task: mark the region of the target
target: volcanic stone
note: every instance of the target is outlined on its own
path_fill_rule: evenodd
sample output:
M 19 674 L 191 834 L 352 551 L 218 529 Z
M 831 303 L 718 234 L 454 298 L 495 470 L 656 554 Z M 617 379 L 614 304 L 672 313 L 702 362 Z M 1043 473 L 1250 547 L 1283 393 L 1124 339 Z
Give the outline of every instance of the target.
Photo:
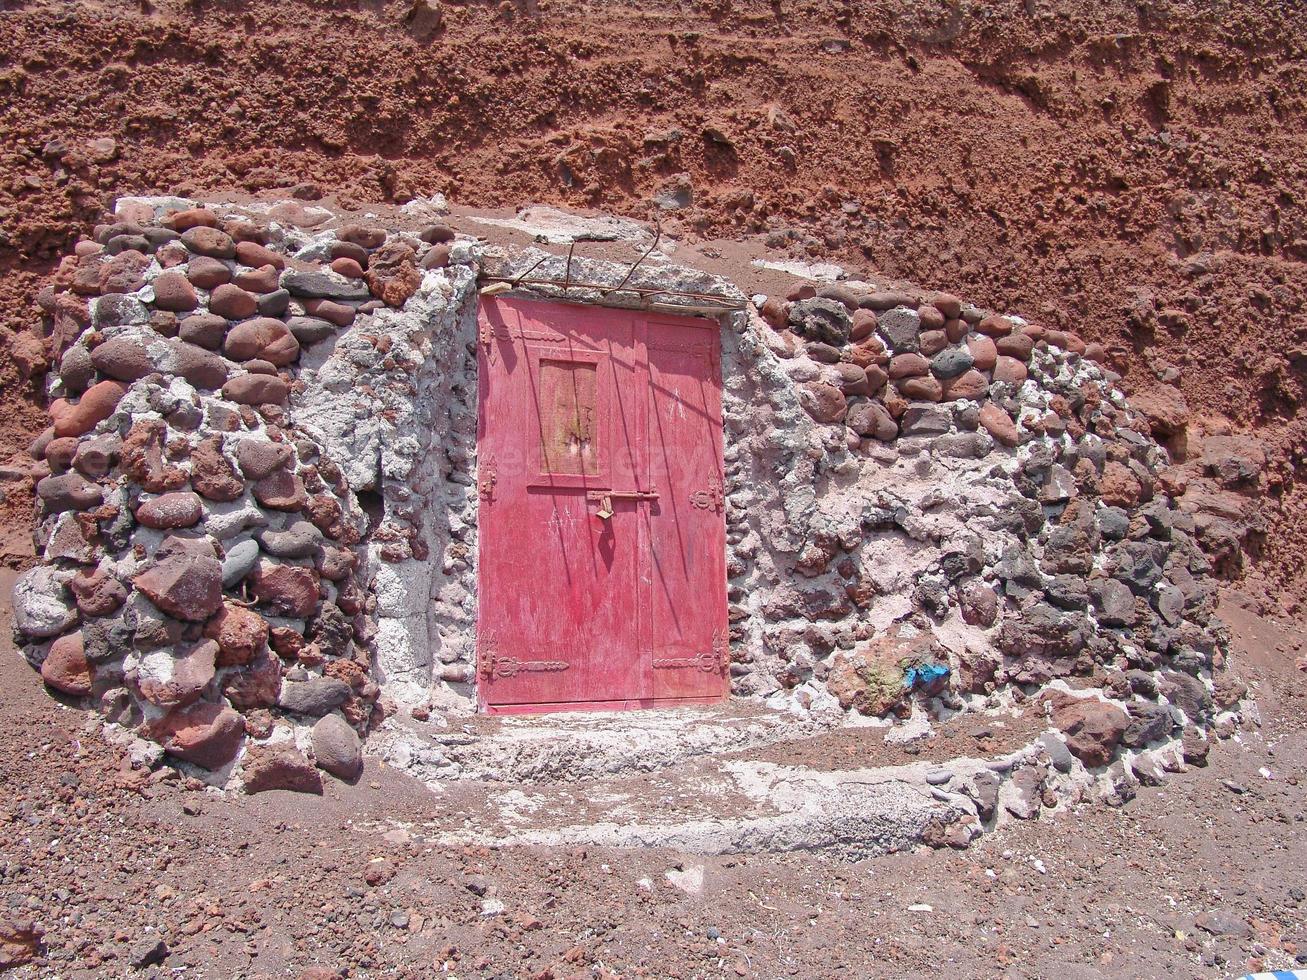
M 915 400 L 937 402 L 943 397 L 943 388 L 939 381 L 932 377 L 908 377 L 897 382 L 898 389 L 906 398 Z
M 1014 325 L 1008 318 L 1000 316 L 987 316 L 980 320 L 976 326 L 977 330 L 982 334 L 995 338 L 1005 336 L 1012 332 Z
M 277 288 L 259 296 L 257 300 L 257 311 L 260 316 L 273 317 L 279 317 L 286 313 L 291 300 L 290 292 L 282 288 Z
M 300 346 L 285 322 L 272 318 L 260 317 L 240 323 L 231 329 L 224 342 L 224 352 L 232 359 L 244 361 L 256 358 L 265 360 L 277 366 L 285 366 L 293 362 L 299 355 Z
M 878 314 L 878 329 L 885 338 L 891 350 L 898 354 L 919 350 L 920 318 L 916 311 L 905 307 L 897 307 Z
M 215 660 L 219 647 L 213 640 L 203 640 L 183 656 L 173 658 L 169 651 L 157 651 L 143 658 L 137 672 L 136 685 L 142 698 L 160 708 L 175 708 L 196 702 L 215 677 Z
M 801 405 L 815 421 L 822 423 L 832 423 L 840 421 L 844 416 L 847 405 L 845 397 L 838 387 L 822 382 L 808 382 L 801 385 L 798 392 Z
M 71 394 L 79 394 L 85 391 L 95 378 L 95 371 L 89 350 L 84 346 L 79 344 L 71 347 L 64 353 L 60 361 L 59 376 L 66 390 Z
M 208 313 L 203 313 L 187 317 L 179 324 L 179 338 L 183 341 L 211 350 L 217 350 L 221 345 L 227 331 L 227 322 L 224 318 Z
M 103 490 L 99 485 L 89 482 L 81 474 L 71 472 L 55 476 L 47 476 L 37 484 L 36 491 L 43 503 L 48 514 L 60 513 L 71 510 L 82 511 L 99 505 L 103 499 Z
M 153 372 L 154 368 L 146 351 L 145 339 L 141 335 L 115 337 L 95 347 L 91 354 L 92 362 L 96 369 L 103 374 L 120 381 L 131 382 L 139 379 Z
M 324 319 L 340 327 L 348 326 L 354 322 L 357 312 L 354 307 L 324 299 L 311 299 L 305 301 L 304 305 L 306 313 L 311 316 Z
M 126 599 L 126 589 L 117 579 L 101 568 L 97 568 L 90 570 L 80 570 L 69 583 L 69 588 L 75 598 L 77 606 L 86 616 L 108 616 L 119 608 Z
M 1033 350 L 1034 341 L 1027 333 L 1013 333 L 1008 335 L 999 337 L 996 342 L 996 348 L 999 354 L 1024 362 L 1028 360 Z
M 135 514 L 137 521 L 147 527 L 158 529 L 174 529 L 191 527 L 198 523 L 202 516 L 202 501 L 196 493 L 189 491 L 179 491 L 165 494 L 143 502 L 137 508 Z
M 234 284 L 252 293 L 261 295 L 271 293 L 279 288 L 279 281 L 278 270 L 270 264 L 253 269 L 243 270 L 234 277 Z
M 364 269 L 358 260 L 349 256 L 341 256 L 334 259 L 330 264 L 331 271 L 346 278 L 361 279 L 364 275 Z
M 255 611 L 228 603 L 205 625 L 204 635 L 217 643 L 218 648 L 217 665 L 221 667 L 251 664 L 267 643 L 269 627 L 265 619 Z
M 319 598 L 319 587 L 318 576 L 315 569 L 260 560 L 256 565 L 251 579 L 253 594 L 258 601 L 269 606 L 279 613 L 296 618 L 307 618 L 314 612 Z
M 247 576 L 253 569 L 259 558 L 260 550 L 256 541 L 246 540 L 237 543 L 228 549 L 221 567 L 222 583 L 225 588 L 232 588 Z
M 1127 728 L 1128 718 L 1124 712 L 1112 705 L 1095 699 L 1083 699 L 1064 704 L 1053 712 L 1052 723 L 1067 736 L 1067 748 L 1089 768 L 1103 766 L 1109 763 Z
M 362 774 L 363 763 L 360 739 L 352 727 L 337 714 L 326 714 L 312 728 L 312 748 L 316 763 L 322 769 L 342 780 L 353 783 Z
M 192 228 L 201 227 L 217 228 L 219 222 L 216 215 L 211 211 L 205 208 L 192 208 L 174 211 L 162 220 L 176 232 L 183 233 Z
M 90 431 L 102 421 L 112 415 L 118 403 L 126 392 L 126 386 L 117 381 L 105 380 L 94 385 L 87 390 L 76 404 L 70 404 L 61 399 L 51 404 L 50 411 L 56 436 L 80 436 Z
M 192 555 L 177 555 L 160 562 L 136 577 L 133 582 L 159 609 L 180 619 L 192 621 L 205 621 L 222 606 L 221 566 L 215 558 Z
M 275 706 L 280 693 L 282 680 L 281 663 L 275 656 L 265 652 L 246 667 L 228 672 L 223 682 L 223 692 L 234 707 L 244 710 Z
M 152 284 L 155 297 L 154 304 L 157 309 L 174 312 L 188 312 L 194 310 L 199 304 L 197 293 L 192 283 L 180 270 L 168 270 L 156 277 Z
M 898 426 L 882 403 L 874 401 L 859 404 L 848 412 L 846 423 L 852 431 L 862 437 L 872 437 L 883 442 L 891 442 L 898 433 Z
M 1026 365 L 1020 361 L 1011 357 L 999 355 L 996 359 L 993 375 L 993 381 L 1009 384 L 1013 386 L 1018 386 L 1025 382 L 1028 376 L 1028 371 Z
M 53 642 L 41 667 L 41 675 L 46 684 L 70 696 L 81 697 L 91 694 L 92 685 L 92 669 L 85 655 L 81 631 L 59 637 Z
M 265 551 L 274 557 L 285 558 L 304 558 L 313 556 L 320 550 L 322 543 L 322 532 L 310 522 L 300 520 L 292 523 L 287 529 L 279 531 L 266 529 L 256 532 L 256 539 Z
M 232 281 L 232 273 L 227 264 L 217 259 L 205 256 L 196 256 L 187 264 L 186 277 L 196 288 L 211 290 Z
M 1130 720 L 1122 738 L 1122 743 L 1131 748 L 1140 748 L 1166 737 L 1170 734 L 1174 724 L 1170 709 L 1166 706 L 1147 702 L 1138 702 L 1128 705 Z
M 215 436 L 201 441 L 191 453 L 191 482 L 194 490 L 207 499 L 224 502 L 238 499 L 244 493 L 245 483 L 236 473 L 221 451 L 221 437 Z
M 249 479 L 260 480 L 285 467 L 292 460 L 293 450 L 289 444 L 258 438 L 247 438 L 241 440 L 237 447 L 237 461 L 243 474 Z
M 350 280 L 326 271 L 297 271 L 283 273 L 281 285 L 295 296 L 328 299 L 355 299 L 360 300 L 368 298 L 369 292 L 366 284 L 357 280 Z
M 285 257 L 278 253 L 262 245 L 252 241 L 243 241 L 237 243 L 235 247 L 235 255 L 238 261 L 247 266 L 257 268 L 266 265 L 271 265 L 278 269 L 285 269 Z
M 338 329 L 336 325 L 327 320 L 315 317 L 297 316 L 289 319 L 286 324 L 293 335 L 301 345 L 307 345 L 319 342 L 333 335 Z
M 316 717 L 322 716 L 340 706 L 352 696 L 352 690 L 348 683 L 335 678 L 316 677 L 305 681 L 287 681 L 283 683 L 279 703 L 282 708 L 300 714 Z
M 1005 446 L 1014 447 L 1019 443 L 1019 433 L 1016 425 L 1008 413 L 992 402 L 986 401 L 980 408 L 978 417 L 979 423 L 996 441 Z
M 215 228 L 204 226 L 198 226 L 184 231 L 181 235 L 181 241 L 190 251 L 199 255 L 222 259 L 235 258 L 235 244 L 229 235 Z
M 286 744 L 270 746 L 256 746 L 250 749 L 245 758 L 242 773 L 244 790 L 248 795 L 273 790 L 279 790 L 320 795 L 323 791 L 321 776 L 313 764 L 308 761 L 301 752 Z
M 935 376 L 944 379 L 954 378 L 971 369 L 974 362 L 974 358 L 969 351 L 959 348 L 950 348 L 940 352 L 931 360 L 930 369 Z
M 18 577 L 13 588 L 12 598 L 14 613 L 14 623 L 18 630 L 30 637 L 43 638 L 59 635 L 79 620 L 78 610 L 68 600 L 62 576 L 48 565 L 38 565 Z
M 217 286 L 210 296 L 209 308 L 211 313 L 232 320 L 240 320 L 254 315 L 257 310 L 257 301 L 254 295 L 231 283 Z
M 964 372 L 958 376 L 945 382 L 944 389 L 944 398 L 949 401 L 968 400 L 979 401 L 985 397 L 988 387 L 988 383 L 985 377 L 979 372 L 973 369 Z
M 283 404 L 289 393 L 289 387 L 280 377 L 247 373 L 229 379 L 222 387 L 223 396 L 230 401 L 240 404 L 258 405 L 265 404 Z
M 208 769 L 217 769 L 229 762 L 235 757 L 244 736 L 244 723 L 240 714 L 230 708 L 209 702 L 202 702 L 177 710 L 149 726 L 150 735 L 171 755 Z

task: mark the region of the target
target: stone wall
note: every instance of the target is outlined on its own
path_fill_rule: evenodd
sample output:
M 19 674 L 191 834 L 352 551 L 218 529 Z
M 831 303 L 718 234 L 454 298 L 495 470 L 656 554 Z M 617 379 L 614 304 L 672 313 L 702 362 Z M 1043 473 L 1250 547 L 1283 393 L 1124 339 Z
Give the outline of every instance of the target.
M 25 653 L 53 689 L 90 703 L 180 762 L 253 786 L 320 786 L 318 771 L 357 773 L 359 740 L 390 711 L 465 713 L 474 707 L 476 576 L 476 294 L 478 275 L 564 278 L 562 257 L 462 240 L 442 225 L 359 223 L 298 202 L 202 206 L 174 199 L 131 199 L 62 265 L 57 284 L 40 297 L 52 343 L 65 352 L 50 382 L 52 427 L 33 445 L 42 563 L 21 579 L 14 600 Z M 651 255 L 627 284 L 670 291 L 651 298 L 660 310 L 721 311 L 733 690 L 793 710 L 879 720 L 1042 695 L 1074 754 L 1092 768 L 1186 734 L 1196 752 L 1207 726 L 1243 692 L 1221 674 L 1224 639 L 1193 518 L 1175 506 L 1166 453 L 1127 404 L 1097 351 L 1074 336 L 980 310 L 944 294 L 889 293 L 858 282 L 799 286 L 787 297 L 743 297 L 731 282 Z M 632 306 L 635 293 L 521 286 L 511 294 Z M 576 258 L 569 273 L 578 281 L 616 287 L 629 265 Z

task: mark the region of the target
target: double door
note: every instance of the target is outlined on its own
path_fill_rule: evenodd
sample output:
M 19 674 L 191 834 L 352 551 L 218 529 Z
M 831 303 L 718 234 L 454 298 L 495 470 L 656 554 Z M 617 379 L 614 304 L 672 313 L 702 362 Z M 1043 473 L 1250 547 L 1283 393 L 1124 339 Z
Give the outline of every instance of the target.
M 478 690 L 482 709 L 498 713 L 579 709 L 607 709 L 719 700 L 728 690 L 729 644 L 727 635 L 719 331 L 713 320 L 534 301 L 486 298 L 479 313 L 478 530 L 479 551 Z

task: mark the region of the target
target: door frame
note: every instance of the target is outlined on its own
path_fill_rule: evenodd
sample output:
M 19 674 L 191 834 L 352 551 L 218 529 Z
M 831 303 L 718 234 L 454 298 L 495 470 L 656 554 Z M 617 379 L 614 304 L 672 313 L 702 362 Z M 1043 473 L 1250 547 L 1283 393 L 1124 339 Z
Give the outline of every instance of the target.
M 481 508 L 487 502 L 481 470 L 480 439 L 482 419 L 478 418 L 477 473 L 478 550 L 475 685 L 478 712 L 489 715 L 524 715 L 579 711 L 617 711 L 647 708 L 712 705 L 730 698 L 730 627 L 728 613 L 727 582 L 723 576 L 720 624 L 725 660 L 720 693 L 710 696 L 660 697 L 511 704 L 492 704 L 487 701 L 487 680 L 482 665 L 498 657 L 497 638 L 481 630 L 481 605 L 484 595 L 479 550 L 481 546 L 480 521 Z M 714 355 L 711 369 L 715 374 L 718 400 L 725 394 L 722 370 L 720 323 L 715 319 L 698 314 L 676 314 L 618 307 L 608 307 L 563 299 L 501 295 L 494 298 L 550 306 L 567 306 L 593 313 L 606 309 L 644 318 L 646 336 L 656 329 L 659 321 L 714 331 Z M 477 311 L 477 362 L 478 415 L 481 410 L 481 387 L 487 383 L 485 360 L 495 337 L 483 315 L 483 305 L 479 299 Z M 641 507 L 640 514 L 642 545 L 647 553 L 651 540 L 649 507 Z M 723 413 L 720 449 L 724 452 L 726 433 Z M 652 648 L 652 638 L 641 636 L 641 646 Z M 718 460 L 722 473 L 723 493 L 725 489 L 724 460 Z M 727 544 L 723 539 L 722 556 L 725 560 Z M 650 558 L 643 553 L 639 558 L 642 564 Z M 654 670 L 651 658 L 647 669 Z M 646 408 L 651 394 L 646 392 Z

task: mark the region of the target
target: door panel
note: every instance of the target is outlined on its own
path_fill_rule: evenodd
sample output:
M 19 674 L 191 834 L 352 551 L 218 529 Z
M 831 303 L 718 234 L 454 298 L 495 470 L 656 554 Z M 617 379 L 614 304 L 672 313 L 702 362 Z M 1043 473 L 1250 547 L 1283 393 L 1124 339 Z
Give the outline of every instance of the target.
M 716 332 L 670 320 L 650 320 L 647 346 L 649 371 L 649 463 L 652 484 L 667 488 L 650 520 L 651 571 L 648 598 L 655 698 L 708 697 L 721 691 L 730 659 L 726 629 L 725 548 L 722 491 L 722 426 Z
M 710 670 L 702 657 L 688 670 L 671 663 L 725 648 L 724 526 L 720 507 L 695 506 L 694 495 L 711 475 L 720 489 L 721 459 L 720 386 L 715 322 L 651 319 L 639 312 L 489 298 L 482 305 L 479 327 L 479 554 L 478 691 L 483 706 L 492 711 L 546 710 L 591 705 L 636 706 L 666 699 L 716 699 L 725 693 L 725 668 Z

